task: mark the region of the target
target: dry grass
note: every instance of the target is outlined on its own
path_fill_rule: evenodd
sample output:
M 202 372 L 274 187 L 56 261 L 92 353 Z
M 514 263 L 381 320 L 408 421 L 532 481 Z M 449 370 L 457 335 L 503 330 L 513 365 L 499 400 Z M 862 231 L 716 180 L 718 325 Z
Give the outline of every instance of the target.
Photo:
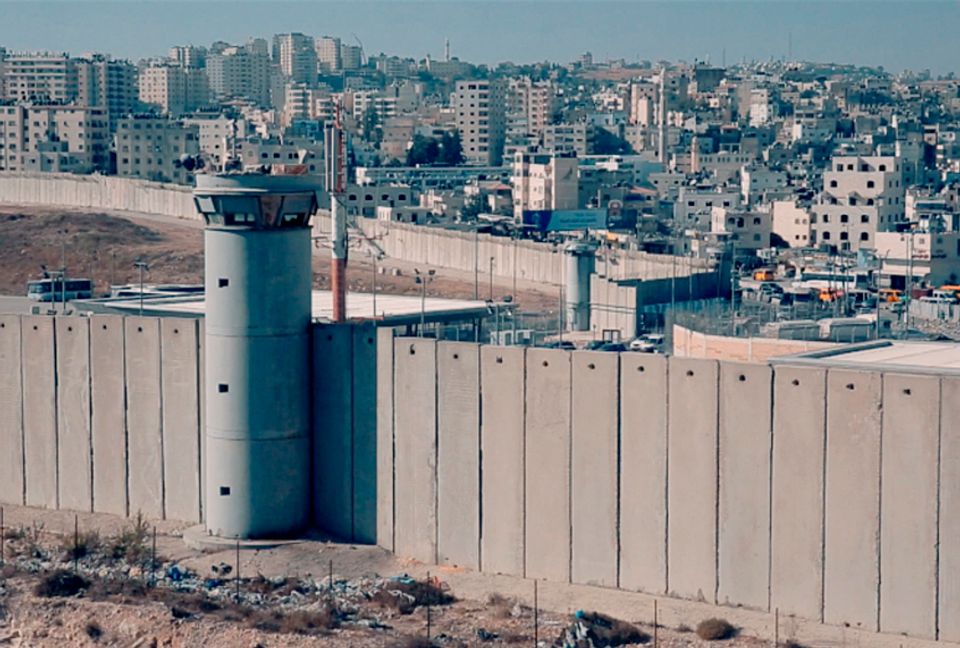
M 716 618 L 712 618 L 703 621 L 697 626 L 696 633 L 699 638 L 709 641 L 717 641 L 732 638 L 735 634 L 735 628 L 725 620 Z
M 76 537 L 71 535 L 68 540 L 61 545 L 61 549 L 63 553 L 62 561 L 69 561 L 86 557 L 94 554 L 99 551 L 102 545 L 101 539 L 98 531 L 94 530 L 80 532 Z
M 148 540 L 150 535 L 150 528 L 142 513 L 138 511 L 135 517 L 131 520 L 131 524 L 110 540 L 108 554 L 114 559 L 123 559 L 132 564 L 142 564 L 149 556 Z

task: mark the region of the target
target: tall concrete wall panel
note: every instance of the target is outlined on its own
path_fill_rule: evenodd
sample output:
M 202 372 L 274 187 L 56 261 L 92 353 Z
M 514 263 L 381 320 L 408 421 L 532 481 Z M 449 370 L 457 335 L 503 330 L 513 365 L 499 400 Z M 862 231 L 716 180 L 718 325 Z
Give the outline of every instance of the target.
M 772 403 L 772 370 L 768 365 L 723 363 L 720 371 L 718 584 L 718 602 L 758 609 L 767 609 L 769 588 L 770 534 L 770 462 Z
M 823 481 L 825 430 L 826 371 L 822 369 L 780 366 L 775 369 L 774 391 L 771 543 L 770 606 L 785 614 L 820 620 L 822 612 L 823 580 Z
M 394 442 L 394 345 L 392 328 L 377 329 L 377 371 L 376 378 L 377 402 L 377 545 L 390 551 L 394 550 L 394 508 L 395 496 L 394 491 L 395 469 Z
M 21 356 L 21 324 L 19 315 L 0 315 L 0 446 L 3 450 L 0 454 L 0 502 L 12 504 L 23 504 L 24 490 L 23 415 Z
M 377 400 L 377 330 L 373 323 L 366 323 L 353 326 L 353 356 L 352 379 L 353 403 L 353 506 L 354 514 L 352 539 L 356 542 L 374 544 L 377 538 L 377 437 L 378 411 L 370 405 Z
M 200 447 L 201 430 L 199 416 L 198 321 L 189 319 L 161 318 L 162 378 L 163 460 L 165 492 L 166 517 L 178 520 L 200 522 L 200 466 L 201 462 Z
M 668 591 L 679 597 L 714 603 L 716 598 L 717 547 L 716 542 L 717 516 L 718 364 L 713 361 L 670 358 L 669 374 L 668 509 Z
M 891 633 L 903 633 L 916 637 L 936 638 L 936 626 L 938 475 L 936 470 L 918 467 L 936 467 L 939 459 L 940 413 L 940 379 L 936 377 L 886 373 L 883 377 L 883 405 L 881 501 L 880 630 Z
M 881 403 L 881 374 L 868 372 L 830 369 L 827 379 L 827 422 L 825 544 L 824 618 L 827 623 L 840 625 L 845 623 L 876 631 L 878 621 L 879 557 L 879 514 Z
M 621 358 L 620 395 L 621 441 L 620 506 L 620 565 L 619 584 L 621 588 L 659 594 L 666 593 L 666 548 L 667 424 L 667 358 L 661 355 L 623 354 Z
M 90 375 L 90 355 L 89 322 L 86 318 L 74 317 L 62 317 L 55 320 L 57 343 L 57 421 L 59 444 L 57 469 L 58 473 L 59 505 L 63 508 L 80 511 L 92 511 L 92 469 Z
M 571 577 L 573 582 L 616 588 L 618 571 L 619 433 L 619 354 L 597 352 L 577 352 L 572 354 L 572 396 L 571 419 L 572 450 L 571 465 L 571 518 L 572 539 Z
M 29 506 L 58 508 L 57 468 L 58 464 L 57 414 L 55 350 L 56 344 L 53 318 L 34 316 L 21 319 L 22 353 L 21 359 L 23 387 L 23 418 L 26 494 L 25 502 Z
M 938 585 L 938 617 L 939 639 L 946 641 L 960 642 L 960 377 L 943 377 L 941 383 L 941 411 L 940 430 L 941 442 L 939 468 L 939 521 L 938 538 L 939 542 Z
M 159 319 L 148 317 L 128 317 L 124 320 L 126 347 L 127 413 L 129 475 L 128 479 L 129 507 L 131 516 L 140 511 L 149 518 L 162 518 L 164 514 L 163 460 L 160 331 Z
M 438 397 L 438 439 L 437 488 L 438 498 L 437 521 L 438 525 L 437 548 L 439 563 L 479 569 L 480 505 L 480 382 L 479 345 L 469 343 L 441 342 L 437 344 Z
M 481 567 L 485 572 L 524 576 L 524 489 L 525 485 L 524 472 L 525 349 L 518 347 L 481 346 L 480 351 L 481 403 L 481 484 L 483 512 L 481 523 Z
M 127 456 L 124 331 L 123 318 L 115 316 L 94 316 L 90 322 L 91 392 L 92 408 L 93 502 L 95 511 L 127 516 Z
M 437 380 L 436 341 L 424 339 L 403 338 L 395 342 L 395 381 L 396 489 L 395 542 L 396 552 L 400 555 L 431 563 L 436 563 L 437 500 L 436 466 L 436 428 L 437 414 L 436 391 Z
M 353 342 L 352 327 L 344 325 L 313 326 L 313 435 L 314 503 L 315 523 L 324 530 L 344 540 L 353 539 L 353 414 L 352 369 Z
M 571 358 L 569 351 L 531 348 L 527 352 L 525 433 L 525 472 L 526 478 L 525 523 L 525 568 L 527 577 L 567 582 L 570 578 L 570 455 L 571 447 L 570 424 Z

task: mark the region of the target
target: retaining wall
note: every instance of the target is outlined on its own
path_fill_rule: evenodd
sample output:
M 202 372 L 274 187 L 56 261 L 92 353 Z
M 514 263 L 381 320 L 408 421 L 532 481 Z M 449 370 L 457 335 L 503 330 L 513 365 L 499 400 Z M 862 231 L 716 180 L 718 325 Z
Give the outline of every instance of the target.
M 673 355 L 680 357 L 703 358 L 744 362 L 766 362 L 771 358 L 802 353 L 837 346 L 837 344 L 830 342 L 751 337 L 745 338 L 704 334 L 675 324 L 672 329 L 673 343 Z
M 924 639 L 960 642 L 960 559 L 956 557 L 958 447 L 956 378 L 645 355 L 506 348 L 398 337 L 379 375 L 381 394 L 392 393 L 395 416 L 380 423 L 379 461 L 397 481 L 382 483 L 381 500 L 395 503 L 378 509 L 379 527 L 392 532 L 378 541 L 401 555 L 503 574 L 601 586 L 782 614 L 834 625 L 840 637 L 847 627 Z

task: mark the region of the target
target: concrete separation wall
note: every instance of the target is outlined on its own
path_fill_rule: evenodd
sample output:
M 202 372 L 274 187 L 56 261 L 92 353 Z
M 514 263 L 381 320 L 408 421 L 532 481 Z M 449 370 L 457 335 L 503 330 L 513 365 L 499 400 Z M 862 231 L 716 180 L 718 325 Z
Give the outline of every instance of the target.
M 473 344 L 440 343 L 414 338 L 396 338 L 395 348 L 393 437 L 397 443 L 394 492 L 397 551 L 402 555 L 463 565 L 472 561 L 478 542 L 480 571 L 650 593 L 729 608 L 713 614 L 728 616 L 732 607 L 780 615 L 781 635 L 801 619 L 836 626 L 835 633 L 888 632 L 891 640 L 960 639 L 960 543 L 960 467 L 960 406 L 960 380 L 954 378 L 658 356 L 479 346 L 479 389 Z M 477 406 L 480 418 L 478 462 L 475 420 Z
M 151 519 L 164 517 L 163 432 L 161 380 L 160 321 L 156 318 L 129 317 L 125 319 L 127 398 L 127 419 L 129 463 L 128 480 L 129 507 L 131 515 L 140 512 Z
M 89 360 L 90 356 L 89 321 L 85 318 L 76 317 L 56 318 L 57 358 L 57 425 L 59 441 L 57 472 L 59 505 L 64 508 L 82 511 L 92 511 L 92 468 L 90 374 Z
M 24 494 L 24 469 L 22 377 L 21 366 L 21 318 L 13 315 L 1 315 L 0 320 L 0 399 L 0 446 L 3 450 L 0 454 L 0 501 L 22 505 Z
M 179 185 L 158 183 L 137 179 L 98 175 L 79 175 L 56 173 L 2 172 L 0 176 L 0 202 L 15 204 L 32 204 L 108 210 L 118 210 L 161 215 L 192 220 L 197 220 L 199 216 L 192 200 L 192 188 Z

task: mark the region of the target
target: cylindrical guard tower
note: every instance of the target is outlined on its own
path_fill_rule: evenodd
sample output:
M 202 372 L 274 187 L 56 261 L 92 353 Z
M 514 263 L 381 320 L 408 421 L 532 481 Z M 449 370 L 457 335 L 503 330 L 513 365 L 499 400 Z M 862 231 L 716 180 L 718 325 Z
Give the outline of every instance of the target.
M 208 534 L 231 538 L 261 538 L 286 536 L 306 526 L 309 507 L 309 330 L 311 319 L 311 243 L 309 222 L 317 206 L 314 181 L 308 177 L 241 173 L 220 175 L 198 175 L 194 203 L 205 219 L 205 474 L 205 524 Z
M 595 269 L 595 246 L 588 242 L 582 241 L 576 241 L 565 246 L 564 251 L 566 255 L 565 312 L 567 329 L 571 331 L 586 331 L 590 329 L 590 277 Z

